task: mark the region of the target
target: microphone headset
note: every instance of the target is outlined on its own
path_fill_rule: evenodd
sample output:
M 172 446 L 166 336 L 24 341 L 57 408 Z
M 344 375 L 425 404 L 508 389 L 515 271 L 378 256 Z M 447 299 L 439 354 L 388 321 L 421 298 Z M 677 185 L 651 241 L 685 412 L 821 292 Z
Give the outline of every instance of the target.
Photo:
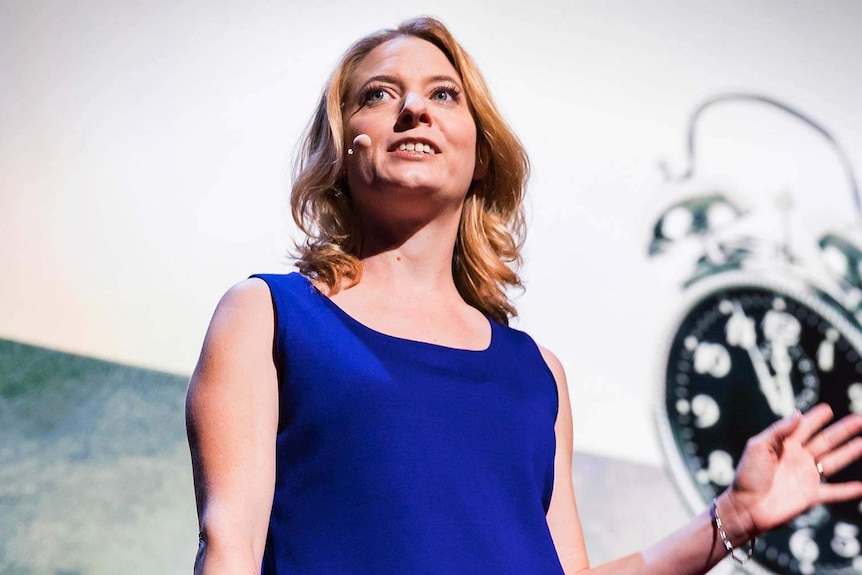
M 356 136 L 353 140 L 353 146 L 357 148 L 360 147 L 365 148 L 369 148 L 371 144 L 371 139 L 369 135 L 362 133 Z M 349 148 L 347 151 L 348 155 L 352 155 L 354 152 L 354 148 Z

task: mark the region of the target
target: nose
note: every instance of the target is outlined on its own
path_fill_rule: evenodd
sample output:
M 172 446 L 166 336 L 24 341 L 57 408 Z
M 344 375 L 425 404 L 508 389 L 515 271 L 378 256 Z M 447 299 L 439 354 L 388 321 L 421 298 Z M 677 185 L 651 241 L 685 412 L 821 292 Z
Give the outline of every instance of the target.
M 421 124 L 431 125 L 432 121 L 426 102 L 420 95 L 414 92 L 409 92 L 404 98 L 403 104 L 398 116 L 396 123 L 396 130 L 401 131 L 413 128 Z

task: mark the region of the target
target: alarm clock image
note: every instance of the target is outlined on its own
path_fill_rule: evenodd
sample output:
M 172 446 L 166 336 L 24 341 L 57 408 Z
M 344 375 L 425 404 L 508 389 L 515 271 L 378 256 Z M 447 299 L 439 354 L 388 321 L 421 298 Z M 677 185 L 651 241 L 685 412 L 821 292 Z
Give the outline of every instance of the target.
M 679 306 L 661 352 L 657 412 L 659 433 L 671 474 L 691 512 L 699 512 L 730 485 L 747 440 L 773 422 L 823 402 L 830 404 L 837 419 L 852 412 L 862 413 L 862 325 L 859 305 L 862 300 L 862 254 L 856 246 L 861 245 L 854 233 L 829 233 L 818 240 L 817 261 L 804 263 L 786 244 L 766 246 L 752 238 L 731 237 L 720 229 L 746 215 L 722 194 L 712 193 L 680 200 L 664 211 L 654 226 L 650 252 L 654 257 L 672 250 L 677 242 L 696 240 L 703 247 L 699 258 L 682 285 Z M 818 506 L 780 528 L 758 536 L 751 560 L 736 567 L 753 575 L 846 575 L 862 573 L 862 500 Z M 834 145 L 845 162 L 858 209 L 858 190 L 847 160 L 828 133 L 807 117 L 768 97 L 733 93 L 708 100 L 694 112 L 689 127 L 689 171 L 681 177 L 688 178 L 693 171 L 695 119 L 708 105 L 731 100 L 749 100 L 776 106 L 813 126 Z M 830 478 L 836 482 L 862 478 L 862 463 L 856 462 Z

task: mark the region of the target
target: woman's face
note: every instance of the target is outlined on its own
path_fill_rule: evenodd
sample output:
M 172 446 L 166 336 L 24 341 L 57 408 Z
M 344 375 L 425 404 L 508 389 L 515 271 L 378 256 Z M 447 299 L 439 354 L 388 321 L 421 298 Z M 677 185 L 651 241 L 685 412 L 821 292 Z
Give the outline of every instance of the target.
M 408 36 L 393 39 L 375 48 L 358 65 L 348 87 L 344 108 L 346 146 L 354 149 L 347 162 L 347 177 L 352 196 L 358 208 L 372 204 L 389 194 L 416 198 L 432 196 L 462 202 L 473 179 L 477 176 L 476 163 L 477 130 L 464 94 L 461 78 L 443 53 L 431 42 Z M 370 146 L 354 145 L 353 140 L 359 133 L 370 136 Z

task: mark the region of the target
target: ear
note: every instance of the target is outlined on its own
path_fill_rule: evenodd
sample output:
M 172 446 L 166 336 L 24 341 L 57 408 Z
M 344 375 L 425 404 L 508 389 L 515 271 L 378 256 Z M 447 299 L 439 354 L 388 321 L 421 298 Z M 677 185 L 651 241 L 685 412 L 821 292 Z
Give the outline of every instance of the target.
M 480 181 L 484 179 L 487 174 L 490 162 L 490 151 L 487 145 L 484 141 L 477 142 L 476 158 L 473 179 L 475 181 Z

